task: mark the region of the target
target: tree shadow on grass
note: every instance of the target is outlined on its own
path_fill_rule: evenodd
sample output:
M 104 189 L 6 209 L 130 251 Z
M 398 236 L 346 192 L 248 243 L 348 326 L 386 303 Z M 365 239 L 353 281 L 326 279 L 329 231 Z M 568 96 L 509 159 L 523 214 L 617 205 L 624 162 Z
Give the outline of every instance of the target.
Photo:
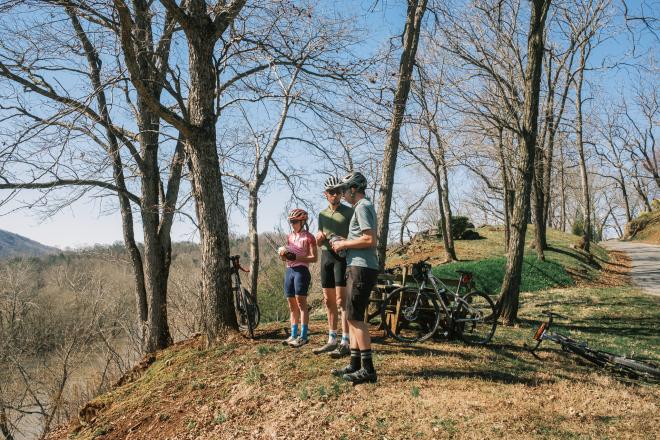
M 270 329 L 272 328 L 260 330 L 259 328 L 255 329 L 255 334 L 254 341 L 265 342 L 270 342 L 279 341 L 288 337 L 288 330 L 280 328 Z
M 618 317 L 616 318 L 606 318 L 581 320 L 577 323 L 561 326 L 567 329 L 584 333 L 598 335 L 610 335 L 613 337 L 625 336 L 630 337 L 657 337 L 659 333 L 660 320 L 655 317 L 640 318 Z
M 594 260 L 594 254 L 586 254 L 582 252 L 576 251 L 571 251 L 567 249 L 553 246 L 549 246 L 547 250 L 553 252 L 565 255 L 575 259 L 593 268 L 598 269 L 602 268 L 601 264 Z
M 460 379 L 478 379 L 486 381 L 507 384 L 520 384 L 532 387 L 556 382 L 556 378 L 549 378 L 527 377 L 512 373 L 496 369 L 486 370 L 478 370 L 464 371 L 441 368 L 422 368 L 421 370 L 413 372 L 402 370 L 396 370 L 389 374 L 391 376 L 401 376 L 408 379 L 417 378 Z
M 376 353 L 388 355 L 400 355 L 424 357 L 433 356 L 458 357 L 466 361 L 473 361 L 479 357 L 474 355 L 474 354 L 462 352 L 448 351 L 433 348 L 398 345 L 394 344 L 378 348 Z
M 652 316 L 650 317 L 639 317 L 618 316 L 614 317 L 600 317 L 586 318 L 571 320 L 559 320 L 554 322 L 552 329 L 560 333 L 565 333 L 569 331 L 579 332 L 588 334 L 617 337 L 621 336 L 632 337 L 651 337 L 659 335 L 660 322 L 660 318 Z M 537 319 L 519 319 L 521 327 L 533 329 L 538 327 L 542 321 L 546 321 L 542 316 Z M 628 303 L 616 304 L 615 302 L 614 306 L 626 305 Z

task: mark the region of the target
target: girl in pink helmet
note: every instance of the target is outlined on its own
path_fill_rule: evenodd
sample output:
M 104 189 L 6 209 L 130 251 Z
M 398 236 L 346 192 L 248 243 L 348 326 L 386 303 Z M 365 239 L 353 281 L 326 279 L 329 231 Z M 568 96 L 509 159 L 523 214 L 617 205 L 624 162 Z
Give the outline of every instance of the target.
M 315 237 L 309 232 L 307 223 L 308 215 L 306 211 L 301 209 L 293 209 L 288 216 L 292 231 L 287 238 L 287 246 L 279 249 L 280 258 L 286 262 L 287 266 L 284 281 L 284 290 L 290 311 L 291 335 L 284 343 L 297 348 L 308 343 L 308 327 L 309 317 L 307 301 L 307 297 L 311 279 L 309 264 L 317 261 L 317 251 Z

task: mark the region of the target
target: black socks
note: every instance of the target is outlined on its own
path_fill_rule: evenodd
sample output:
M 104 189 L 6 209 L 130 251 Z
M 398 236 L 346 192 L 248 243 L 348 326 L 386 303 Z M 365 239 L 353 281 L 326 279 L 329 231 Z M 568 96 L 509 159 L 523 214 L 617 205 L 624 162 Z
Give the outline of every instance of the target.
M 359 349 L 350 348 L 350 364 L 351 368 L 355 371 L 359 370 L 361 367 L 361 353 Z
M 373 365 L 372 357 L 372 353 L 371 349 L 361 351 L 352 347 L 350 351 L 351 356 L 350 361 L 350 365 L 353 370 L 356 371 L 363 368 L 369 373 L 375 373 L 375 369 Z
M 369 350 L 363 350 L 358 353 L 360 353 L 362 366 L 367 372 L 371 374 L 375 372 L 375 371 L 372 360 L 372 353 L 371 349 L 367 349 Z

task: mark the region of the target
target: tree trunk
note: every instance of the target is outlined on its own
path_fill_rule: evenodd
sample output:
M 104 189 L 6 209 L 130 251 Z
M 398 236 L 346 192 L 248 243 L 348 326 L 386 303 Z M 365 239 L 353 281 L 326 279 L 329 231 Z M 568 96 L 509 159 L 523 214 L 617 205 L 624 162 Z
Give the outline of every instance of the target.
M 544 46 L 544 29 L 550 0 L 532 0 L 532 5 L 528 38 L 528 46 L 527 65 L 525 71 L 525 78 L 524 99 L 522 121 L 522 131 L 519 135 L 519 164 L 520 172 L 516 184 L 516 198 L 512 218 L 512 227 L 508 253 L 506 270 L 501 290 L 501 296 L 498 302 L 498 311 L 506 325 L 516 321 L 519 303 L 519 295 L 526 231 L 527 227 L 526 216 L 529 210 L 531 188 L 534 171 L 534 159 L 538 129 L 540 81 Z
M 202 252 L 202 292 L 204 300 L 203 320 L 208 343 L 213 344 L 219 341 L 226 331 L 238 329 L 231 291 L 231 283 L 229 267 L 229 245 L 228 224 L 216 145 L 216 119 L 214 103 L 215 89 L 215 74 L 213 54 L 214 41 L 209 41 L 203 28 L 187 33 L 188 40 L 190 81 L 188 102 L 189 110 L 189 121 L 194 128 L 186 144 L 200 233 Z
M 641 201 L 643 202 L 645 209 L 646 212 L 651 212 L 652 208 L 649 201 L 649 197 L 647 192 L 645 192 L 640 181 L 638 177 L 633 180 L 633 186 L 635 189 Z
M 258 196 L 256 191 L 250 191 L 248 201 L 248 229 L 249 247 L 251 260 L 250 265 L 250 280 L 251 292 L 255 297 L 257 294 L 259 268 L 260 260 L 258 234 L 257 211 L 258 213 Z
M 565 172 L 565 168 L 564 153 L 563 144 L 560 143 L 560 159 L 561 163 L 560 172 L 560 197 L 560 228 L 559 228 L 562 232 L 566 232 L 566 191 Z
M 508 247 L 510 238 L 511 220 L 511 212 L 513 204 L 513 199 L 510 188 L 510 180 L 508 174 L 504 151 L 503 128 L 498 126 L 498 156 L 500 163 L 502 177 L 503 195 L 505 225 L 504 226 L 505 238 L 504 242 L 505 252 L 508 252 Z
M 582 246 L 585 252 L 590 252 L 590 245 L 592 233 L 591 208 L 589 185 L 583 137 L 582 93 L 585 65 L 586 61 L 585 52 L 585 43 L 580 48 L 580 65 L 576 82 L 576 140 L 579 157 L 579 161 L 582 195 L 582 203 L 584 211 L 584 228 L 582 238 Z
M 442 235 L 443 243 L 445 250 L 445 255 L 446 261 L 453 261 L 452 256 L 448 251 L 451 245 L 449 239 L 451 235 L 451 231 L 448 224 L 447 224 L 445 212 L 443 196 L 443 188 L 440 176 L 436 173 L 435 180 L 436 185 L 436 189 L 438 196 L 438 200 L 440 223 L 440 231 Z
M 457 259 L 453 237 L 451 233 L 452 227 L 452 215 L 451 206 L 449 200 L 449 192 L 448 173 L 444 146 L 440 134 L 439 129 L 434 121 L 430 123 L 436 141 L 437 149 L 436 153 L 430 150 L 430 142 L 429 145 L 429 153 L 433 155 L 435 169 L 433 174 L 439 198 L 439 209 L 441 220 L 441 224 L 443 235 L 443 242 L 445 249 L 446 262 L 456 261 Z
M 535 233 L 535 248 L 537 255 L 538 261 L 545 261 L 544 249 L 547 249 L 546 226 L 544 216 L 545 197 L 541 194 L 542 192 L 541 185 L 535 177 L 534 179 L 533 184 L 534 204 L 533 202 Z
M 397 86 L 393 103 L 392 118 L 384 151 L 383 172 L 379 193 L 379 212 L 377 230 L 378 243 L 377 248 L 380 269 L 384 269 L 389 231 L 389 220 L 398 150 L 400 139 L 400 131 L 410 88 L 412 75 L 421 27 L 422 19 L 426 9 L 427 0 L 409 0 L 408 4 L 406 26 L 405 24 L 403 50 L 401 55 Z
M 98 53 L 85 32 L 73 7 L 65 7 L 66 12 L 70 19 L 75 32 L 83 48 L 88 63 L 90 83 L 96 92 L 96 99 L 100 115 L 104 123 L 109 144 L 108 154 L 112 162 L 113 172 L 113 178 L 120 192 L 118 194 L 124 242 L 131 260 L 134 277 L 139 336 L 143 349 L 150 351 L 146 344 L 149 331 L 149 296 L 145 276 L 143 261 L 134 237 L 133 215 L 130 201 L 125 193 L 126 187 L 119 142 L 114 132 L 110 129 L 111 121 L 104 88 L 101 81 L 101 62 Z M 143 175 L 142 186 L 144 191 L 145 180 Z
M 449 189 L 448 176 L 445 158 L 444 157 L 444 149 L 439 150 L 440 160 L 440 173 L 442 181 L 442 192 L 441 197 L 443 208 L 441 212 L 444 211 L 445 223 L 445 228 L 447 232 L 447 239 L 448 241 L 446 249 L 446 261 L 456 261 L 457 259 L 453 237 L 451 232 L 452 230 L 452 212 L 449 197 Z
M 632 216 L 629 202 L 629 198 L 625 184 L 625 181 L 622 170 L 618 168 L 619 176 L 618 182 L 621 190 L 624 203 L 624 206 L 626 215 L 626 219 L 628 223 L 632 221 Z

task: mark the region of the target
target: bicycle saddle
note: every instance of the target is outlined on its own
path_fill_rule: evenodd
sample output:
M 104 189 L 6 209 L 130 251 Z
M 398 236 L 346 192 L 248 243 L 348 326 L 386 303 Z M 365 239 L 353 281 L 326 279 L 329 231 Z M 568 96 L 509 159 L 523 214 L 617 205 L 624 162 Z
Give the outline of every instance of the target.
M 455 272 L 461 275 L 465 275 L 472 276 L 473 274 L 473 272 L 464 270 L 456 270 Z

